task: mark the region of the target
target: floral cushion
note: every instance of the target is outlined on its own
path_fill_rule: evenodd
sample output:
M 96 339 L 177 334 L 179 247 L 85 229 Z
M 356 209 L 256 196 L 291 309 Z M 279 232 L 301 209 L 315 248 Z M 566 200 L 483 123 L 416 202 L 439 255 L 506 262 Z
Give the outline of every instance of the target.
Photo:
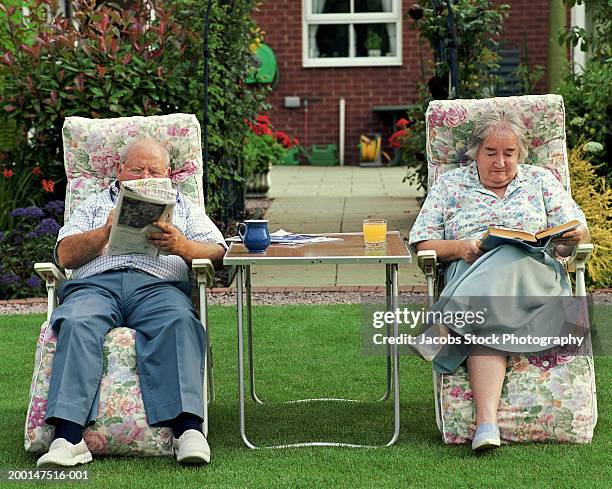
M 134 455 L 147 456 L 172 454 L 171 441 L 173 432 L 168 428 L 152 428 L 148 426 L 136 366 L 135 343 L 135 331 L 127 328 L 115 328 L 108 333 L 103 346 L 104 354 L 104 371 L 100 387 L 97 423 L 85 430 L 84 438 L 91 452 L 100 455 Z M 41 328 L 36 351 L 34 372 L 30 392 L 30 403 L 27 414 L 25 430 L 25 449 L 29 452 L 46 452 L 53 438 L 54 428 L 44 422 L 52 364 L 56 346 L 56 336 L 46 321 Z
M 569 190 L 569 176 L 565 136 L 565 113 L 563 99 L 558 95 L 529 95 L 531 96 L 507 97 L 473 100 L 446 100 L 430 102 L 426 113 L 427 127 L 428 185 L 430 187 L 440 174 L 470 162 L 465 154 L 468 138 L 476 118 L 482 113 L 494 107 L 502 108 L 518 112 L 528 130 L 527 137 L 529 144 L 529 152 L 525 163 L 541 166 L 550 170 L 565 187 Z
M 193 201 L 201 206 L 204 205 L 202 186 L 202 156 L 200 140 L 200 126 L 195 114 L 172 114 L 163 116 L 131 117 L 108 119 L 91 119 L 79 117 L 66 117 L 63 129 L 64 153 L 65 168 L 67 177 L 67 189 L 65 215 L 66 221 L 78 204 L 94 193 L 107 188 L 116 177 L 116 165 L 128 144 L 139 137 L 148 136 L 160 142 L 170 153 L 171 178 L 176 187 Z
M 501 439 L 505 442 L 550 442 L 589 443 L 592 438 L 597 416 L 593 362 L 590 354 L 568 355 L 549 353 L 517 355 L 509 357 L 506 375 L 497 415 Z M 473 437 L 475 429 L 475 413 L 472 393 L 466 368 L 462 366 L 453 374 L 440 375 L 439 394 L 443 439 L 446 444 L 460 444 L 469 442 Z

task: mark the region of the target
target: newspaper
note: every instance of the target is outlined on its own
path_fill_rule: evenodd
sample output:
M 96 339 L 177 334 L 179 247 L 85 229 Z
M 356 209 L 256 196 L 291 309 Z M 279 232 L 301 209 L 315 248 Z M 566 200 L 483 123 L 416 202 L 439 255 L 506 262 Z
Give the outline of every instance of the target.
M 159 228 L 151 224 L 157 221 L 162 221 L 172 224 L 172 218 L 173 208 L 176 202 L 176 191 L 172 186 L 171 180 L 167 178 L 148 178 L 122 182 L 108 244 L 108 254 L 115 255 L 137 253 L 157 257 L 160 253 L 159 248 L 147 241 L 147 234 L 153 232 L 161 232 Z
M 299 245 L 337 241 L 343 241 L 343 239 L 338 237 L 330 237 L 313 234 L 298 234 L 292 233 L 283 229 L 280 229 L 270 234 L 270 244 L 295 245 Z M 226 239 L 227 242 L 242 242 L 242 238 L 239 236 L 236 236 Z

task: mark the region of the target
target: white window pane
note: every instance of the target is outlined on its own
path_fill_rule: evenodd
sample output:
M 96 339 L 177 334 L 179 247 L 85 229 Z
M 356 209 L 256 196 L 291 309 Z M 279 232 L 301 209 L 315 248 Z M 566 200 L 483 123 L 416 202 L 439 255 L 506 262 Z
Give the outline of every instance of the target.
M 375 24 L 354 24 L 355 31 L 356 57 L 397 56 L 397 46 L 396 23 L 377 23 Z
M 311 13 L 316 14 L 339 13 L 350 13 L 350 0 L 311 0 L 312 9 Z
M 309 25 L 309 58 L 322 58 L 345 57 L 349 57 L 349 26 L 345 24 L 323 24 L 319 25 Z

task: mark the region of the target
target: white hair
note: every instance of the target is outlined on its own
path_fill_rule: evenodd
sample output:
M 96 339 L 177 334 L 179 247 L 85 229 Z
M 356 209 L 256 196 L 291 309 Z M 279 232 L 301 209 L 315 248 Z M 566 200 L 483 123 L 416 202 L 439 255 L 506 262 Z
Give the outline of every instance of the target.
M 502 109 L 495 109 L 484 112 L 476 121 L 467 142 L 467 146 L 466 155 L 474 161 L 483 141 L 493 132 L 500 129 L 505 129 L 511 131 L 518 138 L 518 162 L 522 163 L 527 157 L 529 149 L 526 134 L 527 128 L 519 116 L 515 113 L 508 112 Z
M 120 159 L 120 163 L 124 164 L 127 157 L 130 151 L 136 146 L 144 143 L 157 147 L 162 155 L 163 162 L 166 167 L 170 167 L 170 158 L 168 150 L 161 144 L 156 140 L 148 136 L 142 136 L 144 137 L 137 138 L 133 140 L 126 146 L 121 154 Z

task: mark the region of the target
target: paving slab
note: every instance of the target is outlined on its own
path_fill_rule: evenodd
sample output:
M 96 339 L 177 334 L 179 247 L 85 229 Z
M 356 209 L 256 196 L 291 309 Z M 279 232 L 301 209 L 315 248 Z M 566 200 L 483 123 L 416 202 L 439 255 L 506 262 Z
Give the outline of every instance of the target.
M 348 232 L 361 231 L 363 219 L 380 217 L 388 220 L 388 230 L 398 230 L 406 238 L 420 208 L 417 199 L 423 196 L 423 192 L 408 182 L 401 182 L 408 172 L 405 167 L 362 168 L 358 167 L 333 167 L 279 166 L 272 169 L 269 197 L 274 199 L 266 214 L 271 231 L 281 228 L 299 233 L 334 232 Z M 384 286 L 385 275 L 383 266 L 365 265 L 312 265 L 308 266 L 268 267 L 252 267 L 253 286 L 271 287 L 292 286 Z M 400 267 L 398 279 L 400 286 L 423 285 L 426 281 L 416 266 L 416 257 L 412 257 L 414 264 Z

